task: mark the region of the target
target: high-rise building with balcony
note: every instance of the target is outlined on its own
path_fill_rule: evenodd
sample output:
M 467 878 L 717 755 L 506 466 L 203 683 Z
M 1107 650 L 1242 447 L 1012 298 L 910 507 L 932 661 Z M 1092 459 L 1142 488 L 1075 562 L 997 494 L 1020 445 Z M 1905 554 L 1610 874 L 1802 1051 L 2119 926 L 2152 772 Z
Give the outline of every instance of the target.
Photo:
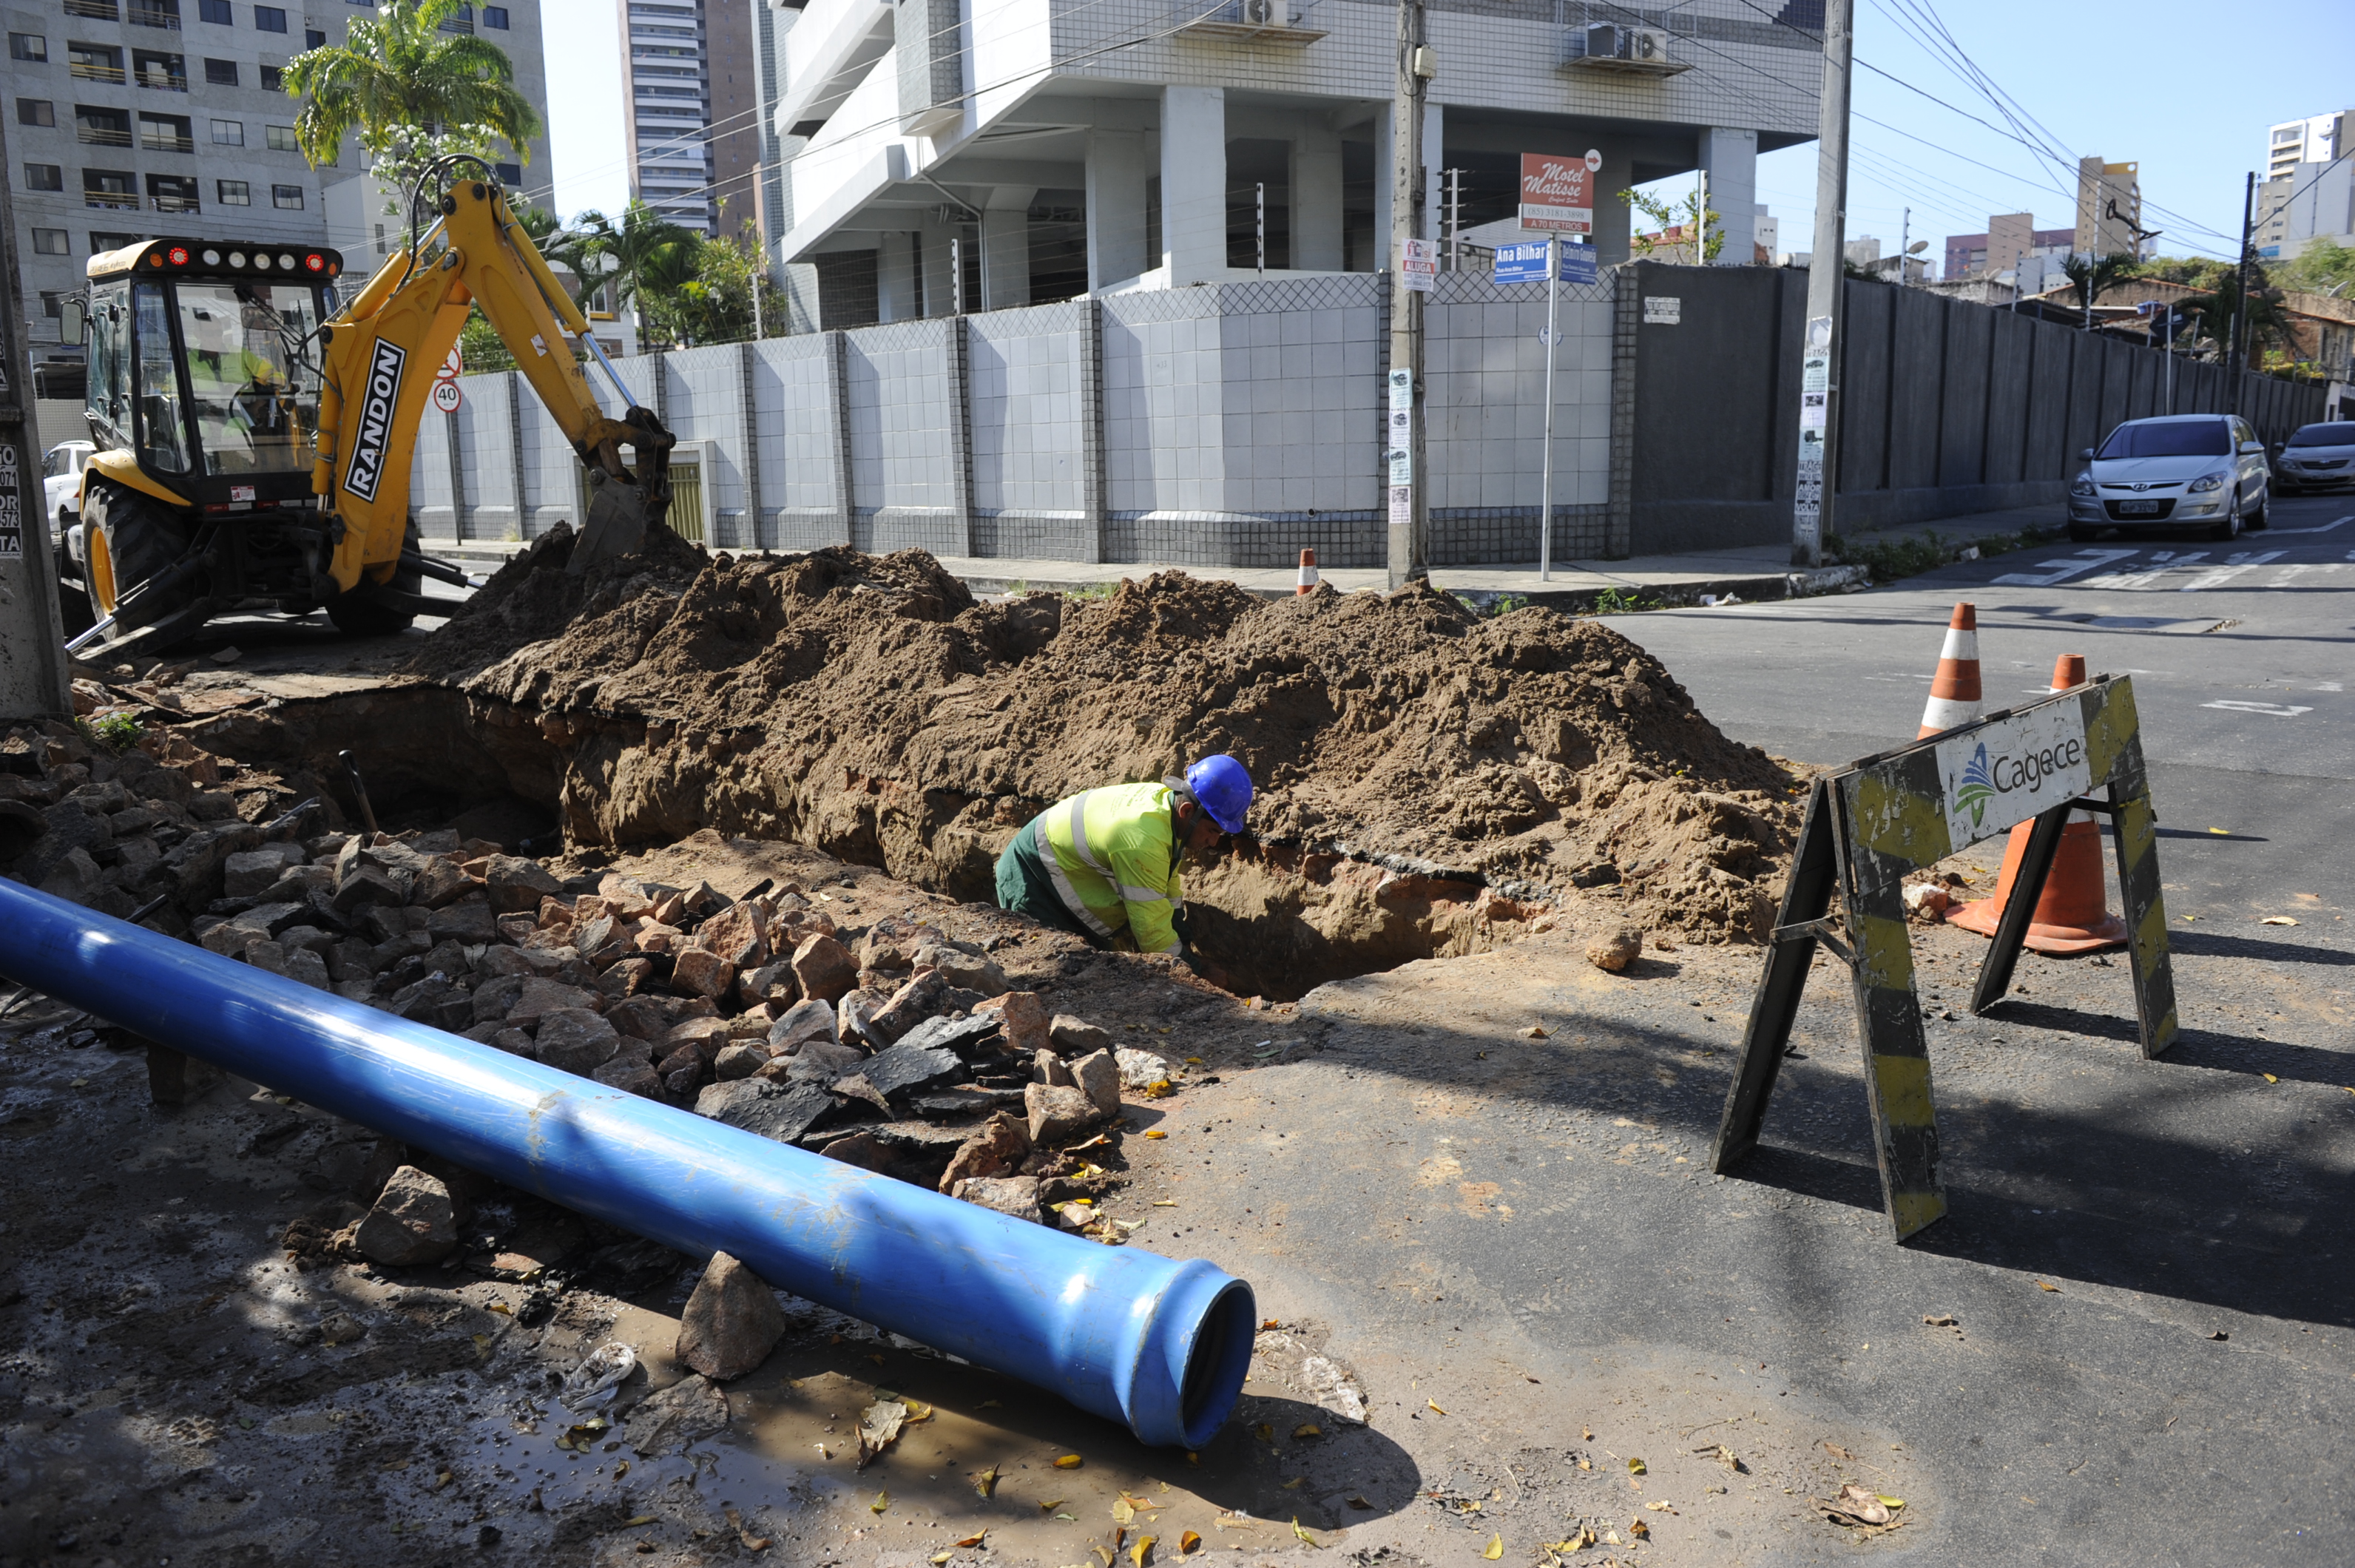
M 293 125 L 300 103 L 282 88 L 282 71 L 295 54 L 344 38 L 348 18 L 373 14 L 340 0 L 314 0 L 314 9 L 223 0 L 48 0 L 7 10 L 5 179 L 10 180 L 30 346 L 36 358 L 59 352 L 59 301 L 83 286 L 89 256 L 143 240 L 171 235 L 232 237 L 299 245 L 337 241 L 329 236 L 325 189 L 363 173 L 354 145 L 335 164 L 314 170 L 296 148 Z M 496 41 L 514 60 L 517 85 L 537 106 L 546 103 L 538 0 L 510 0 L 507 5 L 463 6 L 443 26 Z M 531 147 L 530 184 L 546 185 L 547 148 L 543 140 Z M 364 251 L 349 258 L 356 272 L 370 261 Z
M 2318 115 L 2269 127 L 2265 176 L 2267 182 L 2284 178 L 2300 163 L 2330 163 L 2341 155 L 2355 151 L 2355 110 Z
M 619 0 L 632 193 L 666 220 L 706 233 L 758 226 L 762 136 L 760 86 L 752 14 L 745 0 Z

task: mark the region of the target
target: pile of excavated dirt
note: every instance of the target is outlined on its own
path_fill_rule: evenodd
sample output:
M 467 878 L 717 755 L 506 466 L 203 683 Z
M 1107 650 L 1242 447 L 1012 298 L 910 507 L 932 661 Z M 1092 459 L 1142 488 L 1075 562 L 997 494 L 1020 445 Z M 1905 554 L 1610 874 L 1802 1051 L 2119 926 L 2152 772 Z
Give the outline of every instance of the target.
M 1099 600 L 1035 593 L 983 603 L 920 550 L 877 558 L 839 548 L 788 559 L 712 557 L 686 575 L 692 549 L 668 541 L 653 560 L 559 583 L 565 549 L 544 544 L 507 567 L 422 650 L 412 670 L 530 722 L 562 752 L 560 813 L 574 842 L 619 846 L 675 839 L 701 829 L 798 840 L 960 898 L 988 899 L 994 857 L 1020 825 L 1058 797 L 1103 782 L 1160 777 L 1202 753 L 1232 752 L 1260 784 L 1249 840 L 1188 883 L 1213 949 L 1251 954 L 1277 990 L 1413 958 L 1480 949 L 1543 922 L 1542 902 L 1578 895 L 1618 900 L 1632 922 L 1706 942 L 1757 936 L 1766 928 L 1796 820 L 1790 775 L 1759 751 L 1726 740 L 1655 659 L 1606 626 L 1534 608 L 1489 618 L 1430 588 L 1261 601 L 1227 583 L 1160 573 Z

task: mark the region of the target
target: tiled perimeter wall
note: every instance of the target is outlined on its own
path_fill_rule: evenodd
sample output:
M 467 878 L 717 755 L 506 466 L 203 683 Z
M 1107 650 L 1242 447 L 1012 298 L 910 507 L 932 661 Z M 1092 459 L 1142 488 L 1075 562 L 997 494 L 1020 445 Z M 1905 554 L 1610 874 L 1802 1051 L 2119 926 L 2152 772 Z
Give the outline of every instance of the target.
M 1311 545 L 1327 567 L 1380 565 L 1386 545 L 1381 500 L 1388 311 L 1380 279 L 1366 274 L 1220 284 L 684 351 L 618 362 L 625 383 L 685 442 L 703 442 L 714 547 L 801 549 L 845 541 L 873 550 L 921 546 L 941 555 L 1245 566 L 1284 566 Z M 1426 308 L 1427 453 L 1434 565 L 1535 560 L 1542 449 L 1545 297 L 1539 286 L 1498 287 L 1470 272 L 1444 274 Z M 428 539 L 532 537 L 578 512 L 579 468 L 555 423 L 514 372 L 464 377 L 461 411 L 426 417 L 411 495 Z M 1554 552 L 1560 558 L 1625 553 L 1626 539 L 1608 537 L 1614 283 L 1561 290 L 1556 368 Z M 464 480 L 463 514 L 451 504 L 453 470 Z

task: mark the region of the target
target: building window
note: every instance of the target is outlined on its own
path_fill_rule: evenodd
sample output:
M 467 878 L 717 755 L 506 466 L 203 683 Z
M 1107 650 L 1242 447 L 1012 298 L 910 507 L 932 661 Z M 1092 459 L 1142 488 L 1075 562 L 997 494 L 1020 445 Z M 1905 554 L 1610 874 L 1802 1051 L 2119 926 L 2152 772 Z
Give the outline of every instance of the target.
M 264 64 L 258 67 L 260 85 L 263 90 L 275 92 L 282 90 L 282 72 L 280 67 Z
M 69 41 L 69 75 L 77 79 L 120 84 L 125 80 L 123 64 L 123 51 L 118 48 Z
M 64 294 L 62 291 L 39 291 L 44 315 L 50 319 L 60 319 Z
M 106 107 L 77 104 L 75 108 L 77 141 L 85 144 L 129 148 L 133 144 L 130 114 L 125 111 Z
M 27 163 L 24 166 L 27 189 L 34 191 L 60 192 L 64 189 L 61 165 L 43 163 Z
M 273 207 L 283 209 L 303 209 L 305 204 L 304 188 L 300 185 L 273 184 L 272 187 Z
M 198 182 L 194 176 L 151 175 L 144 176 L 150 206 L 156 211 L 180 213 L 195 213 L 201 210 L 198 197 Z
M 131 0 L 127 19 L 133 25 L 174 30 L 178 30 L 182 25 L 178 0 Z
M 89 208 L 137 209 L 140 204 L 132 172 L 86 168 L 83 173 L 84 205 Z
M 241 121 L 213 119 L 210 123 L 211 143 L 220 145 L 241 146 L 245 145 L 244 128 Z
M 13 60 L 40 63 L 46 63 L 48 59 L 45 36 L 13 32 L 9 36 L 10 56 Z
M 133 59 L 133 71 L 139 86 L 154 90 L 184 92 L 187 91 L 184 55 L 146 50 L 134 50 Z
M 225 26 L 234 26 L 233 7 L 231 0 L 198 0 L 199 18 L 202 22 Z
M 206 80 L 209 85 L 237 86 L 240 83 L 237 61 L 207 58 L 205 63 Z
M 272 150 L 288 152 L 300 152 L 293 126 L 272 124 L 266 127 L 267 146 Z
M 140 117 L 140 143 L 147 150 L 165 152 L 192 153 L 194 149 L 192 121 L 187 117 L 142 113 Z
M 509 30 L 508 8 L 505 6 L 485 5 L 483 10 L 482 24 L 486 29 Z
M 461 34 L 471 34 L 474 31 L 473 7 L 470 4 L 462 4 L 456 7 L 455 11 L 440 24 L 440 31 Z
M 140 236 L 134 233 L 94 231 L 90 234 L 91 254 L 97 255 L 135 245 L 140 243 Z
M 37 127 L 55 127 L 54 104 L 49 101 L 18 98 L 17 102 L 17 123 L 23 125 Z
M 217 181 L 217 200 L 221 206 L 250 206 L 250 184 L 245 180 L 220 179 Z
M 255 5 L 254 10 L 256 29 L 261 31 L 283 34 L 288 31 L 286 13 L 283 7 Z
M 35 254 L 61 256 L 70 254 L 69 232 L 62 229 L 35 228 L 32 231 Z
M 522 169 L 519 165 L 511 163 L 498 163 L 494 165 L 495 176 L 504 186 L 519 187 L 522 180 Z

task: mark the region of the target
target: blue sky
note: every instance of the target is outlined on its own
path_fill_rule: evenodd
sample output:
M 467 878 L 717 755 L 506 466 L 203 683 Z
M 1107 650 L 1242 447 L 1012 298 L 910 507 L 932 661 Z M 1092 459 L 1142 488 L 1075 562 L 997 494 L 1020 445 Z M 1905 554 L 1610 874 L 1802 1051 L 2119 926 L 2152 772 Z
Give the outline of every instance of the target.
M 1874 235 L 1893 251 L 1906 207 L 1913 208 L 1912 234 L 1941 257 L 1945 235 L 1982 230 L 1990 213 L 2031 210 L 2044 229 L 2073 223 L 2073 172 L 2019 140 L 1957 59 L 1925 45 L 1926 16 L 1941 21 L 1958 52 L 2030 113 L 2061 155 L 2138 163 L 2147 226 L 2162 229 L 2162 251 L 2229 256 L 2237 235 L 2244 173 L 2260 166 L 2270 123 L 2355 106 L 2355 6 L 2345 0 L 2264 0 L 2248 7 L 2166 0 L 2125 6 L 1986 0 L 1971 5 L 1920 0 L 1857 0 L 1857 56 L 1867 66 L 1857 74 L 1849 236 Z M 600 0 L 567 0 L 542 7 L 551 118 L 556 208 L 568 217 L 586 207 L 614 212 L 628 199 L 616 9 Z M 1812 143 L 1761 158 L 1758 194 L 1780 220 L 1783 250 L 1810 247 L 1817 153 Z M 1764 15 L 1781 9 L 1779 0 L 1753 0 Z M 1678 195 L 1689 182 L 1665 182 Z

